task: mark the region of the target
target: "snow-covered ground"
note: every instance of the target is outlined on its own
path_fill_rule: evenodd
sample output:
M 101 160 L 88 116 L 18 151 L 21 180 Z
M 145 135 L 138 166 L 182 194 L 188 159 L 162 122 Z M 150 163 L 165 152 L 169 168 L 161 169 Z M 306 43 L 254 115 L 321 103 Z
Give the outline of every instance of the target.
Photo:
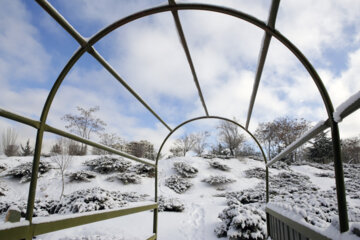
M 159 212 L 159 228 L 158 233 L 159 239 L 205 239 L 209 240 L 216 239 L 227 239 L 217 237 L 214 230 L 221 221 L 218 216 L 228 205 L 229 199 L 225 197 L 226 193 L 251 190 L 265 193 L 264 180 L 254 176 L 262 173 L 264 166 L 263 162 L 250 159 L 216 159 L 210 160 L 197 157 L 162 159 L 159 164 L 159 195 L 168 198 L 177 198 L 184 203 L 184 212 Z M 150 236 L 152 232 L 152 225 L 153 213 L 149 211 L 126 216 L 55 232 L 39 236 L 37 239 L 47 240 L 68 239 L 87 239 L 91 240 L 108 239 L 144 239 Z M 76 191 L 82 191 L 96 187 L 110 191 L 132 192 L 149 195 L 138 201 L 153 200 L 154 192 L 154 178 L 143 176 L 140 184 L 124 184 L 116 179 L 109 180 L 115 173 L 103 174 L 96 172 L 96 177 L 87 182 L 68 182 L 70 177 L 66 176 L 65 195 L 69 196 Z M 5 165 L 5 169 L 0 174 L 0 187 L 3 186 L 5 196 L 0 197 L 1 203 L 0 208 L 4 208 L 6 202 L 13 204 L 26 203 L 29 183 L 19 183 L 19 179 L 10 176 L 6 176 L 9 171 L 20 164 L 26 162 L 31 162 L 32 157 L 14 157 L 8 158 L 2 157 L 0 161 L 0 167 Z M 330 176 L 333 172 L 330 167 L 326 170 L 307 165 L 290 166 L 290 172 L 295 175 L 300 173 L 299 182 L 306 180 L 311 182 L 292 186 L 284 190 L 294 192 L 293 195 L 300 194 L 303 189 L 308 190 L 302 186 L 308 184 L 308 189 L 316 189 L 313 191 L 327 192 L 327 197 L 335 185 L 335 180 Z M 61 177 L 59 171 L 54 168 L 39 177 L 36 198 L 40 202 L 47 202 L 53 199 L 58 201 L 61 191 Z M 180 194 L 166 186 L 166 181 L 170 176 L 178 174 L 174 167 L 174 162 L 185 162 L 198 170 L 196 177 L 186 178 L 192 185 L 188 190 Z M 100 157 L 98 156 L 86 156 L 82 157 L 74 157 L 67 173 L 76 172 L 82 170 L 92 170 L 87 166 L 83 164 L 87 161 Z M 214 175 L 220 175 L 237 181 L 230 183 L 214 186 L 202 180 Z M 276 169 L 270 168 L 270 175 L 273 179 L 270 186 L 277 192 L 280 185 L 273 185 L 280 178 L 273 178 L 284 172 L 289 172 L 289 169 Z M 210 166 L 209 162 L 215 160 L 232 168 L 228 171 L 221 171 Z M 360 208 L 360 199 L 355 197 L 349 199 L 349 205 L 354 208 L 355 214 Z M 255 169 L 255 173 L 246 174 L 246 170 Z M 38 215 L 47 215 L 47 211 L 38 211 Z M 44 158 L 45 161 L 51 162 L 51 158 Z M 3 222 L 5 212 L 0 216 Z M 330 177 L 320 177 L 321 173 Z M 287 183 L 286 175 L 281 175 Z M 113 205 L 105 205 L 111 208 Z M 276 201 L 280 200 L 275 197 Z

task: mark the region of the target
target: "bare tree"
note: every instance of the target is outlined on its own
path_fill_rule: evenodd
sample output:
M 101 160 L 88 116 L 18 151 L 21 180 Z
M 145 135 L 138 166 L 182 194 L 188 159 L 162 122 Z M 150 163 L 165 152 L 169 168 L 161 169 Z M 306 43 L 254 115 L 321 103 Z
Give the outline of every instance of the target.
M 112 134 L 107 133 L 98 134 L 100 135 L 100 143 L 106 146 L 117 149 L 123 151 L 125 147 L 124 145 L 125 141 L 120 138 L 116 133 L 110 133 Z M 110 154 L 106 151 L 101 149 L 95 148 L 93 148 L 92 153 L 93 154 L 97 155 L 106 154 Z
M 175 156 L 174 152 L 175 153 L 178 155 L 180 155 L 185 156 L 187 152 L 193 149 L 196 142 L 196 139 L 194 134 L 189 134 L 191 135 L 185 134 L 183 136 L 178 139 L 174 142 L 174 146 L 170 149 L 170 153 L 171 151 Z
M 68 168 L 71 163 L 72 159 L 72 157 L 69 153 L 69 148 L 70 144 L 69 143 L 70 141 L 63 138 L 59 138 L 58 141 L 58 147 L 59 145 L 61 149 L 60 154 L 54 154 L 51 158 L 52 160 L 55 164 L 61 175 L 62 184 L 62 188 L 61 192 L 60 199 L 63 197 L 65 185 L 65 172 Z
M 20 145 L 21 149 L 21 155 L 24 156 L 28 156 L 32 155 L 34 151 L 31 148 L 30 143 L 30 139 L 28 139 L 25 146 L 23 148 L 22 144 Z
M 208 145 L 206 142 L 207 138 L 210 136 L 209 132 L 205 131 L 203 132 L 201 132 L 194 134 L 195 142 L 193 147 L 193 151 L 198 155 L 200 156 L 203 153 L 205 149 Z
M 15 156 L 19 154 L 19 147 L 16 143 L 18 135 L 15 129 L 13 128 L 7 128 L 5 132 L 2 133 L 2 139 L 1 148 L 3 152 L 6 156 Z
M 344 162 L 351 163 L 360 163 L 360 137 L 351 137 L 353 138 L 349 138 L 342 140 L 342 150 Z
M 281 117 L 277 118 L 271 122 L 260 123 L 254 135 L 265 145 L 268 152 L 268 159 L 279 153 L 293 142 L 308 130 L 309 126 L 309 122 L 304 119 L 300 119 L 287 117 Z M 290 156 L 290 160 L 293 161 L 297 159 L 297 154 L 303 149 L 299 147 L 296 151 L 292 152 Z
M 106 123 L 102 120 L 93 116 L 93 112 L 99 111 L 100 108 L 98 106 L 87 109 L 77 106 L 77 110 L 79 111 L 79 115 L 66 114 L 62 119 L 63 120 L 69 124 L 64 127 L 71 130 L 70 131 L 75 133 L 86 139 L 90 139 L 91 132 L 92 133 L 97 133 L 104 130 L 104 126 L 106 126 Z M 81 151 L 83 155 L 85 155 L 87 150 L 87 146 L 85 144 L 81 144 Z
M 227 147 L 230 151 L 231 156 L 236 156 L 240 146 L 245 140 L 245 136 L 240 133 L 239 132 L 238 126 L 233 123 L 225 121 L 221 121 L 217 127 L 218 131 L 219 130 L 218 134 L 220 141 L 224 143 L 225 147 Z M 235 117 L 233 121 L 236 121 Z

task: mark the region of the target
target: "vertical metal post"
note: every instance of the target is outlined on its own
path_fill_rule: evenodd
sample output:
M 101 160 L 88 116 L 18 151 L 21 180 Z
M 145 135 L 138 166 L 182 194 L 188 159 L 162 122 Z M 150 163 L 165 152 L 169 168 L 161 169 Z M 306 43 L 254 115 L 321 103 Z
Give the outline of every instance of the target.
M 339 132 L 338 123 L 331 119 L 331 130 L 333 146 L 334 160 L 334 168 L 336 180 L 336 187 L 338 207 L 339 216 L 340 230 L 341 232 L 345 232 L 349 230 L 348 217 L 346 201 L 346 193 L 344 179 L 343 167 L 341 153 L 340 135 Z
M 269 201 L 269 170 L 267 166 L 266 167 L 266 203 L 270 202 Z
M 160 154 L 158 154 L 156 163 L 155 174 L 155 202 L 158 202 L 158 159 Z M 157 238 L 158 224 L 158 208 L 155 208 L 153 214 L 153 233 L 156 234 L 156 238 Z
M 31 224 L 32 220 L 32 217 L 33 213 L 34 205 L 36 190 L 38 175 L 38 170 L 40 161 L 41 151 L 42 141 L 43 139 L 44 127 L 42 123 L 37 133 L 35 150 L 33 160 L 31 178 L 31 182 L 30 182 L 28 198 L 26 213 L 26 220 L 28 220 Z

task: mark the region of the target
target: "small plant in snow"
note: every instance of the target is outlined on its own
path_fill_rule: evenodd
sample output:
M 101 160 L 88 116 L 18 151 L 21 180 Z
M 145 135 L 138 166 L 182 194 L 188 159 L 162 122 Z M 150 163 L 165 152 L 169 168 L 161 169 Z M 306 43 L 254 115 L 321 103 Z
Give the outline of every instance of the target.
M 90 182 L 90 179 L 92 179 L 96 177 L 96 174 L 90 171 L 82 170 L 81 171 L 75 172 L 70 174 L 69 176 L 70 182 Z
M 174 168 L 177 172 L 179 174 L 183 177 L 188 178 L 192 178 L 196 176 L 198 172 L 198 169 L 184 162 L 175 162 L 174 164 Z
M 255 168 L 249 169 L 245 171 L 245 176 L 248 178 L 257 178 L 263 180 L 265 180 L 266 174 L 265 169 L 257 167 Z
M 165 211 L 174 212 L 183 212 L 185 208 L 184 204 L 177 198 L 168 198 L 161 196 L 160 196 L 159 200 L 159 204 L 158 211 L 161 212 Z
M 0 173 L 6 170 L 7 168 L 6 164 L 2 163 L 0 163 Z
M 289 165 L 286 163 L 282 161 L 279 161 L 270 166 L 270 168 L 272 168 L 280 170 L 290 170 Z
M 93 170 L 100 173 L 105 174 L 113 172 L 125 172 L 130 166 L 131 168 L 131 162 L 121 158 L 110 157 L 106 156 L 102 156 L 102 157 L 96 159 L 90 160 L 84 163 L 85 165 L 90 167 Z
M 6 185 L 2 182 L 0 180 L 0 196 L 5 196 L 6 195 L 5 192 L 9 190 L 8 189 Z
M 225 164 L 222 164 L 218 161 L 213 161 L 209 162 L 209 163 L 212 168 L 218 169 L 224 171 L 230 171 L 231 168 Z
M 32 162 L 25 162 L 27 163 L 23 163 L 15 167 L 7 172 L 6 176 L 11 176 L 15 178 L 19 178 L 21 183 L 27 182 L 31 180 L 32 164 Z M 51 169 L 52 165 L 51 167 L 50 163 L 43 161 L 41 161 L 40 160 L 38 172 L 40 176 L 41 175 L 47 172 Z
M 176 192 L 177 193 L 182 193 L 189 189 L 192 185 L 189 181 L 176 175 L 173 175 L 171 176 L 165 180 L 165 185 Z
M 131 172 L 135 172 L 135 173 L 144 177 L 154 177 L 155 175 L 155 168 L 151 166 L 144 164 L 137 164 L 127 169 Z
M 56 167 L 56 169 L 58 169 L 61 175 L 62 183 L 62 188 L 60 196 L 60 200 L 61 199 L 64 193 L 65 183 L 65 172 L 71 163 L 72 159 L 72 156 L 68 154 L 66 154 L 63 150 L 62 154 L 56 154 L 51 157 L 52 161 L 55 163 Z
M 202 181 L 207 183 L 211 185 L 220 185 L 230 183 L 232 183 L 236 181 L 235 179 L 227 178 L 226 176 L 222 176 L 216 175 L 218 176 L 211 176 L 204 179 Z
M 333 172 L 321 172 L 313 174 L 318 177 L 322 177 L 335 178 L 335 176 Z
M 243 239 L 254 240 L 262 240 L 266 239 L 266 222 L 265 224 L 266 217 L 264 212 L 256 208 L 249 205 L 233 204 L 222 211 L 219 215 L 219 218 L 223 221 L 215 228 L 215 232 L 218 237 L 227 237 L 231 240 Z
M 132 184 L 137 184 L 141 183 L 141 177 L 134 173 L 129 173 L 125 172 L 127 173 L 118 173 L 116 176 L 116 178 L 122 182 L 122 183 L 127 184 L 134 183 Z

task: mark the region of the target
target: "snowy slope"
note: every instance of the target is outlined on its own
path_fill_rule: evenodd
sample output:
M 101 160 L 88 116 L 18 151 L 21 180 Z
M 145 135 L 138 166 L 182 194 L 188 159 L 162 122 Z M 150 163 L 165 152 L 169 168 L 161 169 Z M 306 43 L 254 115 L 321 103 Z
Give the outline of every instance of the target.
M 264 169 L 264 163 L 250 159 L 231 159 L 227 160 L 219 159 L 215 160 L 232 167 L 230 171 L 222 171 L 218 169 L 211 168 L 209 164 L 210 160 L 197 157 L 162 159 L 159 164 L 159 195 L 171 198 L 175 197 L 184 203 L 186 209 L 182 212 L 159 212 L 159 239 L 218 239 L 214 232 L 215 226 L 221 222 L 218 216 L 227 205 L 225 198 L 213 196 L 227 192 L 234 192 L 253 188 L 265 180 L 246 177 L 245 170 L 260 168 Z M 101 239 L 143 239 L 150 236 L 152 232 L 152 212 L 145 212 L 119 218 L 77 227 L 43 235 L 38 238 L 43 240 L 72 239 Z M 111 191 L 132 192 L 150 195 L 144 200 L 153 200 L 154 188 L 154 178 L 142 177 L 142 184 L 124 184 L 118 181 L 111 182 L 106 179 L 113 174 L 104 174 L 96 173 L 96 178 L 88 182 L 66 182 L 65 194 L 70 194 L 74 191 L 96 187 Z M 29 183 L 19 183 L 19 180 L 6 176 L 7 171 L 21 163 L 31 161 L 31 157 L 0 158 L 0 164 L 5 164 L 8 169 L 0 173 L 1 183 L 6 185 L 8 189 L 5 196 L 0 197 L 0 201 L 26 201 Z M 177 174 L 172 164 L 179 161 L 185 162 L 199 170 L 196 177 L 187 179 L 194 185 L 189 189 L 180 195 L 165 185 L 166 179 L 172 175 Z M 59 198 L 61 186 L 61 178 L 57 169 L 52 169 L 39 178 L 36 198 L 42 200 Z M 329 170 L 325 170 L 306 165 L 290 166 L 291 170 L 308 176 L 311 182 L 324 191 L 332 189 L 335 185 L 334 179 L 329 177 L 319 177 L 315 174 L 332 172 Z M 202 180 L 212 175 L 222 175 L 236 180 L 236 182 L 226 184 L 219 190 L 216 186 L 212 186 Z M 82 163 L 99 156 L 74 157 L 68 172 L 90 169 Z M 270 177 L 274 176 L 287 170 L 270 169 Z M 351 199 L 350 204 L 360 206 L 359 199 Z

